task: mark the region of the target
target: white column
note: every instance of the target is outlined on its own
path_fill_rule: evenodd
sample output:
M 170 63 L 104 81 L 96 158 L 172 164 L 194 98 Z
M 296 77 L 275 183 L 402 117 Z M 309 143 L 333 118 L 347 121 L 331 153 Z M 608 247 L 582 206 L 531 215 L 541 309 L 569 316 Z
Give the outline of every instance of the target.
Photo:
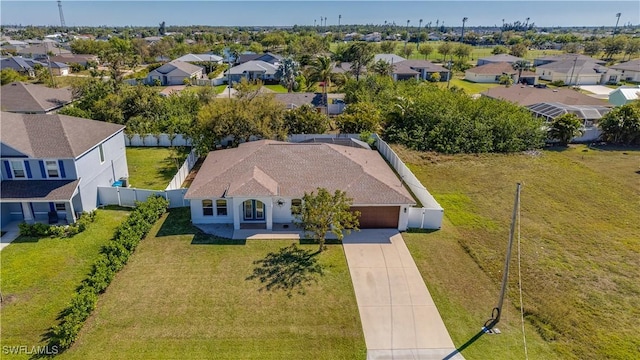
M 233 217 L 234 229 L 239 231 L 240 227 L 240 217 L 242 213 L 243 209 L 243 204 L 241 200 L 236 201 L 236 199 L 232 198 L 231 200 L 230 198 L 231 204 L 231 208 L 233 211 Z
M 25 222 L 30 222 L 34 221 L 34 216 L 31 210 L 30 203 L 26 202 L 22 202 L 21 204 L 22 208 L 23 216 Z
M 67 217 L 67 221 L 69 224 L 74 223 L 75 223 L 77 219 L 76 220 L 75 212 L 72 201 L 70 200 L 68 203 L 69 207 L 68 208 L 71 216 L 70 217 L 68 212 Z
M 272 230 L 273 226 L 273 199 L 269 198 L 265 198 L 266 201 L 264 202 L 265 206 L 266 216 L 266 229 L 268 230 Z

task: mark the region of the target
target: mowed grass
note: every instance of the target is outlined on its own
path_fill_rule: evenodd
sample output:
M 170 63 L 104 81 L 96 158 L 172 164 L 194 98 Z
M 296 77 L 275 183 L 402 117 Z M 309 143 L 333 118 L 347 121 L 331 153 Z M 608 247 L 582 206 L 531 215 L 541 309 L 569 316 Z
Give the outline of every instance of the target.
M 492 88 L 503 85 L 495 83 L 476 83 L 469 81 L 463 79 L 459 77 L 455 77 L 450 80 L 450 87 L 455 87 L 461 88 L 468 94 L 478 94 Z M 445 81 L 436 83 L 442 88 L 447 88 L 447 82 Z
M 305 296 L 294 292 L 290 298 L 283 292 L 260 290 L 261 284 L 258 280 L 246 280 L 256 266 L 253 262 L 292 244 L 292 240 L 250 240 L 245 243 L 220 240 L 197 233 L 190 225 L 189 209 L 172 209 L 159 221 L 146 239 L 142 241 L 127 265 L 116 277 L 105 294 L 101 295 L 97 309 L 83 329 L 76 344 L 62 355 L 61 359 L 94 359 L 117 358 L 160 359 L 364 359 L 366 351 L 356 301 L 343 251 L 341 245 L 329 245 L 327 251 L 317 256 L 325 274 L 307 287 Z M 315 251 L 318 245 L 299 245 L 304 249 Z
M 640 149 L 600 149 L 577 145 L 569 148 L 543 151 L 540 155 L 478 155 L 445 156 L 422 153 L 396 148 L 418 177 L 445 209 L 445 219 L 442 230 L 428 234 L 406 234 L 405 239 L 425 279 L 455 343 L 459 346 L 471 338 L 490 315 L 498 297 L 516 182 L 522 182 L 521 229 L 522 282 L 530 358 L 595 359 L 637 359 L 640 346 L 640 265 L 640 229 L 638 200 L 640 195 Z M 498 326 L 504 334 L 484 336 L 462 352 L 467 359 L 484 359 L 489 354 L 496 359 L 519 359 L 524 357 L 522 337 L 519 326 L 516 249 L 514 245 L 508 296 L 503 319 Z
M 131 187 L 154 190 L 164 190 L 175 175 L 191 149 L 185 147 L 179 151 L 179 159 L 174 159 L 175 151 L 164 147 L 127 147 L 126 151 L 129 174 L 129 182 Z
M 96 221 L 88 227 L 86 231 L 68 239 L 50 238 L 32 238 L 20 237 L 1 252 L 1 288 L 4 301 L 1 307 L 0 319 L 2 346 L 40 346 L 46 345 L 41 336 L 52 326 L 58 323 L 56 319 L 61 311 L 68 305 L 77 287 L 87 275 L 99 254 L 100 248 L 110 240 L 116 227 L 127 215 L 129 211 L 119 210 L 98 210 Z M 2 358 L 28 358 L 27 354 L 11 356 L 3 352 Z
M 276 85 L 263 85 L 264 87 L 273 91 L 277 93 L 286 93 L 289 91 L 285 87 L 279 84 L 274 84 Z

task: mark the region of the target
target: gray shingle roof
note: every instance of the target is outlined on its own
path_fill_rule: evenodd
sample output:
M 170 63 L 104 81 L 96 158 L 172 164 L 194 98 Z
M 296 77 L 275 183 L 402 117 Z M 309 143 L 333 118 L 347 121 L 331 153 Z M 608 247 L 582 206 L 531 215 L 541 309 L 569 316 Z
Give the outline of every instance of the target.
M 618 70 L 622 70 L 640 72 L 640 59 L 637 59 L 625 62 L 615 65 L 609 67 Z
M 149 73 L 150 76 L 166 75 L 175 76 L 190 76 L 195 73 L 202 72 L 203 67 L 185 62 L 181 61 L 177 61 L 173 61 L 165 64 L 154 70 Z
M 10 147 L 30 157 L 37 158 L 76 158 L 108 138 L 124 129 L 122 125 L 56 114 L 47 115 L 43 114 L 32 115 L 1 112 L 2 120 L 0 124 L 0 140 L 4 146 Z
M 273 75 L 277 72 L 278 67 L 272 64 L 259 60 L 251 60 L 236 66 L 235 66 L 227 71 L 232 75 L 238 75 L 243 74 L 246 72 L 263 72 L 268 75 Z
M 0 199 L 4 202 L 29 201 L 70 201 L 81 179 L 74 180 L 24 180 L 2 181 L 0 187 Z
M 69 103 L 73 100 L 71 89 L 67 87 L 58 89 L 35 84 L 30 84 L 19 82 L 14 82 L 2 86 L 0 90 L 0 108 L 2 111 L 17 112 L 48 112 Z
M 375 54 L 374 57 L 373 63 L 378 62 L 376 61 L 382 60 L 389 63 L 398 63 L 406 60 L 408 60 L 404 58 L 395 54 Z
M 30 59 L 25 59 L 21 57 L 10 57 L 1 60 L 0 65 L 0 69 L 10 68 L 15 70 L 21 72 L 32 70 L 35 65 L 38 64 L 46 67 L 46 64 Z
M 401 64 L 405 65 L 413 69 L 426 69 L 427 72 L 448 72 L 448 70 L 442 66 L 433 63 L 427 60 L 406 60 L 401 62 Z
M 315 191 L 319 186 L 333 192 L 338 189 L 345 191 L 355 204 L 415 204 L 414 200 L 384 160 L 376 151 L 323 143 L 289 143 L 265 140 L 240 144 L 238 148 L 214 151 L 209 153 L 185 197 L 189 199 L 260 195 L 271 196 L 302 197 L 305 192 Z
M 478 74 L 491 75 L 514 74 L 518 73 L 518 71 L 513 69 L 512 64 L 505 62 L 493 62 L 482 65 L 466 70 L 466 72 Z
M 520 86 L 517 85 L 509 87 L 499 86 L 486 90 L 480 94 L 492 98 L 501 99 L 517 103 L 524 106 L 546 102 L 557 102 L 569 105 L 607 105 L 604 100 L 598 99 L 585 95 L 574 90 L 564 89 L 536 88 L 529 86 Z
M 518 57 L 508 54 L 498 54 L 492 56 L 480 58 L 479 57 L 478 62 L 484 62 L 495 63 L 500 62 L 515 63 L 516 61 L 523 60 L 523 58 Z
M 223 60 L 223 58 L 217 55 L 213 54 L 187 54 L 183 56 L 178 58 L 173 61 L 192 62 L 218 62 Z
M 580 74 L 598 74 L 606 72 L 609 69 L 591 60 L 563 60 L 537 66 L 536 71 L 537 69 L 550 70 L 560 73 L 570 74 L 570 73 L 575 75 Z

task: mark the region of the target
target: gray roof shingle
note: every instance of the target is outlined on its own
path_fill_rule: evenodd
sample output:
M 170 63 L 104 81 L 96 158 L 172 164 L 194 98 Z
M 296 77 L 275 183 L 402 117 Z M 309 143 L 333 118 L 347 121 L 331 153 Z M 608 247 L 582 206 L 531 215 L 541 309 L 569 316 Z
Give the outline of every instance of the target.
M 4 146 L 10 147 L 30 157 L 37 158 L 76 158 L 113 135 L 123 130 L 125 126 L 116 124 L 56 114 L 47 115 L 43 114 L 20 114 L 1 112 L 2 120 L 0 124 L 0 140 Z
M 4 85 L 0 89 L 0 107 L 2 111 L 17 112 L 48 112 L 72 102 L 73 98 L 71 89 L 67 87 L 63 88 L 49 88 L 45 86 L 20 82 L 15 82 Z
M 489 89 L 481 93 L 482 96 L 510 101 L 525 106 L 538 103 L 551 102 L 556 102 L 571 105 L 604 105 L 608 104 L 604 100 L 598 99 L 585 95 L 574 90 L 564 89 L 537 88 L 529 86 L 516 86 L 507 87 L 500 86 Z
M 290 143 L 266 140 L 240 144 L 238 148 L 214 151 L 209 153 L 185 197 L 191 199 L 242 196 L 272 196 L 299 197 L 320 187 L 325 188 L 331 192 L 339 189 L 345 191 L 355 204 L 415 204 L 414 200 L 398 178 L 380 155 L 376 151 L 325 143 Z
M 81 179 L 74 180 L 16 180 L 2 181 L 0 185 L 0 199 L 4 202 L 29 201 L 70 201 Z

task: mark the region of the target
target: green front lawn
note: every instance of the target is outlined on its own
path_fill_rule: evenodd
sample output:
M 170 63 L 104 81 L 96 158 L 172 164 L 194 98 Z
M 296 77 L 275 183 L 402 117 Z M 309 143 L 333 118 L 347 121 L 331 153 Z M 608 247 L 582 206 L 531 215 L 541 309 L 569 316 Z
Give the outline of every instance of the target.
M 164 190 L 175 175 L 178 169 L 183 163 L 191 149 L 186 147 L 179 150 L 171 150 L 170 148 L 158 147 L 127 147 L 126 151 L 129 174 L 129 182 L 131 187 L 154 190 Z M 178 155 L 177 159 L 174 157 Z
M 522 278 L 529 358 L 535 359 L 626 359 L 637 358 L 640 341 L 640 325 L 638 321 L 640 304 L 640 225 L 638 214 L 640 149 L 587 148 L 581 144 L 565 149 L 546 150 L 537 155 L 469 155 L 449 156 L 420 153 L 396 148 L 418 177 L 446 210 L 442 230 L 428 234 L 413 233 L 403 236 L 458 347 L 472 338 L 489 317 L 498 297 L 516 184 L 523 182 L 521 213 Z M 516 248 L 514 244 L 508 299 L 499 328 L 504 332 L 500 335 L 483 336 L 462 352 L 466 359 L 485 359 L 489 353 L 492 359 L 523 359 L 524 355 L 518 305 Z
M 100 297 L 98 307 L 83 329 L 76 344 L 61 357 L 67 359 L 143 358 L 152 359 L 199 359 L 206 358 L 229 359 L 364 359 L 366 350 L 354 292 L 341 245 L 329 245 L 327 251 L 315 257 L 323 267 L 324 275 L 317 277 L 318 282 L 304 287 L 306 294 L 292 293 L 290 298 L 283 291 L 259 290 L 262 286 L 259 280 L 247 280 L 257 266 L 254 262 L 291 245 L 291 240 L 250 240 L 245 243 L 217 239 L 198 233 L 190 226 L 189 208 L 173 209 L 157 223 L 147 238 L 142 241 L 127 265 L 116 277 L 105 294 Z M 318 245 L 299 245 L 303 249 L 314 252 Z M 284 276 L 278 283 L 289 283 Z
M 4 300 L 1 307 L 0 318 L 2 346 L 43 346 L 47 343 L 40 340 L 51 326 L 58 324 L 57 318 L 60 312 L 68 305 L 78 285 L 86 277 L 98 255 L 101 247 L 111 239 L 114 229 L 127 215 L 129 211 L 117 210 L 97 210 L 97 220 L 90 225 L 86 231 L 68 239 L 48 238 L 30 238 L 20 237 L 1 252 L 1 292 Z M 14 358 L 28 358 L 27 353 Z M 8 355 L 3 353 L 2 358 Z

